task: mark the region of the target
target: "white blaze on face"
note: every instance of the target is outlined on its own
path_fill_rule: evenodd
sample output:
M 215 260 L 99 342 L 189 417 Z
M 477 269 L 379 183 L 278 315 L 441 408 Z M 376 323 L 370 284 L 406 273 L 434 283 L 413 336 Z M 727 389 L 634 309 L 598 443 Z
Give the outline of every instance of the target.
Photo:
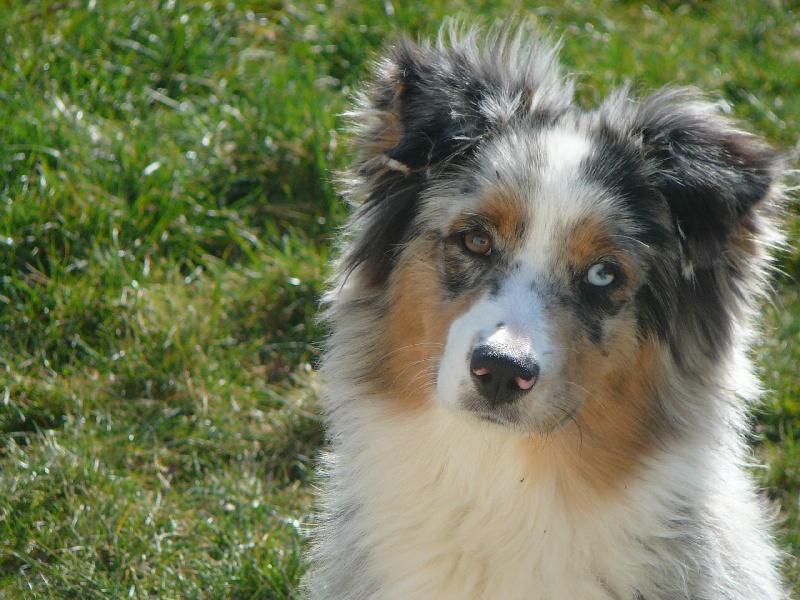
M 437 393 L 440 402 L 453 409 L 463 408 L 461 404 L 464 398 L 473 391 L 470 368 L 470 362 L 473 349 L 480 343 L 490 343 L 500 347 L 513 346 L 517 352 L 523 352 L 537 358 L 543 373 L 550 366 L 555 355 L 550 346 L 548 330 L 543 320 L 544 312 L 536 294 L 525 283 L 525 278 L 516 277 L 506 285 L 496 297 L 485 297 L 453 322 L 450 328 L 443 358 L 440 364 L 437 382 Z M 536 381 L 535 385 L 541 385 L 542 381 Z
M 601 191 L 586 181 L 581 172 L 581 164 L 590 155 L 592 148 L 590 142 L 585 136 L 574 132 L 549 131 L 542 135 L 541 141 L 544 152 L 544 163 L 536 176 L 535 197 L 531 199 L 534 217 L 529 225 L 527 247 L 521 258 L 533 261 L 543 253 L 549 254 L 554 246 L 558 246 L 559 236 L 569 224 L 578 222 L 586 216 L 598 199 Z

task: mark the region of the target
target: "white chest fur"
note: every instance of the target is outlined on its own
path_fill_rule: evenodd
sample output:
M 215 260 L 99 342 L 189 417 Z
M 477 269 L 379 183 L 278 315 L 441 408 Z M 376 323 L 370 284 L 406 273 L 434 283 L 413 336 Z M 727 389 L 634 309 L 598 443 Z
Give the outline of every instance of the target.
M 639 488 L 612 498 L 600 497 L 577 481 L 568 481 L 545 439 L 533 460 L 530 445 L 497 428 L 465 423 L 445 409 L 435 407 L 417 416 L 391 415 L 373 408 L 361 415 L 340 448 L 339 463 L 348 480 L 349 501 L 360 506 L 360 543 L 368 549 L 370 578 L 380 582 L 379 598 L 451 599 L 596 599 L 633 598 L 647 561 L 639 539 L 666 534 L 655 516 L 665 512 L 656 497 Z

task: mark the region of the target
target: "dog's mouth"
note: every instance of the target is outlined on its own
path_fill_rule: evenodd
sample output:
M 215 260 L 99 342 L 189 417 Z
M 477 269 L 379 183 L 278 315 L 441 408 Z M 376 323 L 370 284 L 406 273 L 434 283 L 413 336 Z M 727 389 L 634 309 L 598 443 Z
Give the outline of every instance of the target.
M 558 406 L 559 415 L 547 414 L 540 415 L 528 414 L 521 405 L 514 410 L 504 409 L 488 409 L 484 407 L 474 405 L 467 407 L 464 411 L 479 422 L 488 423 L 525 435 L 540 435 L 552 433 L 571 426 L 577 423 L 578 416 L 583 406 L 583 402 L 576 402 L 568 407 Z

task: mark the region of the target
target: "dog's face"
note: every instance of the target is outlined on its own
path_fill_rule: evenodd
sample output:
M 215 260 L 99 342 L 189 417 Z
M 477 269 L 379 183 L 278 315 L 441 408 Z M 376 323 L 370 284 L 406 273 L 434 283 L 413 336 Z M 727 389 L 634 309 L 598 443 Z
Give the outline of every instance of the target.
M 390 278 L 387 345 L 384 386 L 390 383 L 405 400 L 438 402 L 472 419 L 496 423 L 523 434 L 543 433 L 583 421 L 595 412 L 628 410 L 623 421 L 647 409 L 636 395 L 644 383 L 626 376 L 653 359 L 648 334 L 661 326 L 650 310 L 652 286 L 662 284 L 670 270 L 662 264 L 680 263 L 676 246 L 669 257 L 655 247 L 665 245 L 672 226 L 668 210 L 654 199 L 636 149 L 599 133 L 591 119 L 572 120 L 542 129 L 524 127 L 500 134 L 477 151 L 467 165 L 440 179 L 422 194 L 412 240 L 403 248 Z M 615 395 L 614 407 L 596 403 L 611 392 Z
M 609 189 L 601 179 L 603 164 L 612 159 L 590 136 L 571 127 L 560 126 L 539 131 L 515 132 L 497 138 L 476 154 L 474 165 L 481 169 L 473 177 L 465 173 L 461 186 L 455 180 L 435 186 L 421 217 L 438 226 L 438 241 L 427 260 L 437 265 L 435 276 L 444 303 L 460 305 L 457 317 L 449 324 L 442 358 L 436 374 L 436 400 L 450 408 L 527 433 L 544 432 L 578 420 L 587 397 L 597 393 L 610 374 L 630 370 L 642 340 L 636 300 L 651 259 L 647 239 L 652 238 L 652 224 L 641 226 L 627 204 L 648 199 L 624 198 L 619 190 Z M 631 189 L 641 188 L 641 182 L 632 181 Z M 619 173 L 621 181 L 635 174 Z
M 520 38 L 504 32 L 481 54 L 470 39 L 452 48 L 431 49 L 403 41 L 380 66 L 375 87 L 363 97 L 358 123 L 360 158 L 349 175 L 350 193 L 364 200 L 350 224 L 353 237 L 341 264 L 357 308 L 375 304 L 368 319 L 355 309 L 353 327 L 366 326 L 358 376 L 409 407 L 436 402 L 476 421 L 492 422 L 524 435 L 560 431 L 574 424 L 591 433 L 628 429 L 627 441 L 640 445 L 650 432 L 663 430 L 666 411 L 656 390 L 678 385 L 677 378 L 701 378 L 726 355 L 733 331 L 757 285 L 770 229 L 766 214 L 776 196 L 781 162 L 770 149 L 700 103 L 668 90 L 636 104 L 621 92 L 594 111 L 581 111 L 571 104 L 571 85 L 560 76 L 553 50 L 536 39 L 526 48 Z

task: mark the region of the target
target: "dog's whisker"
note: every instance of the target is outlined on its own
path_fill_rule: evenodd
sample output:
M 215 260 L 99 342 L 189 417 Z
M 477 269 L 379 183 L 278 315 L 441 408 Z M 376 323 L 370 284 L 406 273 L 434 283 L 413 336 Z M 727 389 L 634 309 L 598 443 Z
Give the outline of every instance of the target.
M 589 398 L 596 398 L 595 394 L 586 388 L 570 380 L 564 379 L 564 383 L 567 385 L 570 385 L 577 388 L 586 394 Z
M 434 357 L 425 357 L 415 361 L 408 364 L 402 369 L 397 373 L 392 383 L 392 387 L 394 387 L 400 377 L 401 377 L 410 369 L 416 366 L 423 364 L 427 362 L 437 362 L 438 364 L 438 359 Z M 436 367 L 427 367 L 433 369 Z

